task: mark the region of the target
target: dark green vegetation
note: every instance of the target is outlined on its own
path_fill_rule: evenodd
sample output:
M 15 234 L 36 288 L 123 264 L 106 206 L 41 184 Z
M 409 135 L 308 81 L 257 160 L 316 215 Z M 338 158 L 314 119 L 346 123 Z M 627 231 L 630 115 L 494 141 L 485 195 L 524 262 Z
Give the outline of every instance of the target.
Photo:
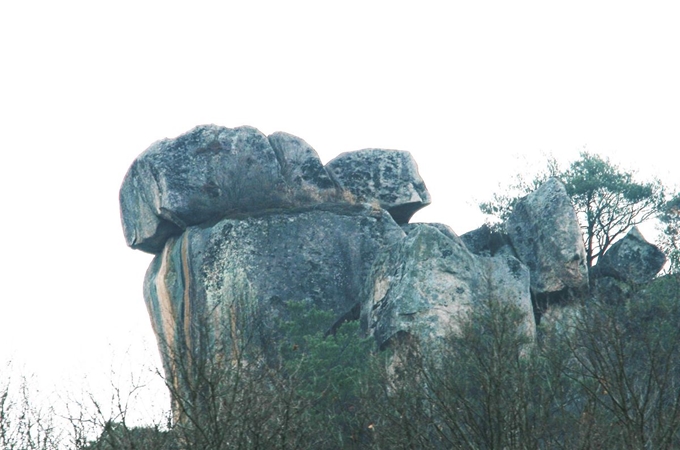
M 25 388 L 19 399 L 11 397 L 5 384 L 0 397 L 0 446 L 4 449 L 54 449 L 58 448 L 105 449 L 342 449 L 449 448 L 482 449 L 671 449 L 680 447 L 680 309 L 680 278 L 671 274 L 654 281 L 625 302 L 610 304 L 591 297 L 554 312 L 561 317 L 541 324 L 536 341 L 521 331 L 521 313 L 501 299 L 491 298 L 471 315 L 459 334 L 443 342 L 431 358 L 422 357 L 417 344 L 405 338 L 383 353 L 375 352 L 370 341 L 358 337 L 356 322 L 345 324 L 328 336 L 314 324 L 323 323 L 324 313 L 307 309 L 303 303 L 290 305 L 296 319 L 281 323 L 284 338 L 277 342 L 278 361 L 263 363 L 265 357 L 255 345 L 245 344 L 231 362 L 211 360 L 193 371 L 197 378 L 193 398 L 175 398 L 184 414 L 171 429 L 166 426 L 135 428 L 120 419 L 101 423 L 98 440 L 83 443 L 83 415 L 71 418 L 72 431 L 58 434 L 48 411 L 35 409 Z M 163 424 L 166 418 L 149 418 L 150 423 Z

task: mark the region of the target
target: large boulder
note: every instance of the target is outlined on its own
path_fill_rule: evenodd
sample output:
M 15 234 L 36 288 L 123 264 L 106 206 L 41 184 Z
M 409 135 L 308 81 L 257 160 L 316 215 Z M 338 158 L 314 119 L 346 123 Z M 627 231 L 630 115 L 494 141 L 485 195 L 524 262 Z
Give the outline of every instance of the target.
M 415 212 L 431 203 L 431 199 L 423 181 L 418 172 L 417 165 L 409 152 L 395 150 L 373 149 L 365 149 L 357 151 L 343 153 L 328 163 L 326 169 L 340 186 L 352 193 L 359 202 L 376 202 L 391 214 L 396 222 L 400 224 L 407 223 Z
M 492 297 L 516 304 L 526 314 L 525 327 L 527 332 L 533 335 L 535 328 L 530 297 L 528 269 L 516 259 L 510 256 L 480 257 L 472 254 L 452 231 L 442 232 L 441 227 L 428 224 L 414 224 L 407 229 L 408 235 L 397 243 L 383 249 L 376 260 L 371 274 L 367 279 L 362 312 L 362 327 L 374 336 L 379 346 L 384 347 L 394 338 L 399 338 L 405 334 L 412 336 L 423 345 L 437 342 L 442 338 L 459 332 L 461 325 L 471 311 Z
M 403 238 L 404 233 L 386 212 L 361 205 L 328 205 L 303 211 L 274 213 L 240 219 L 224 219 L 211 226 L 194 226 L 187 228 L 181 236 L 170 238 L 161 253 L 155 257 L 147 273 L 144 292 L 154 331 L 157 337 L 169 379 L 176 380 L 181 377 L 176 366 L 176 355 L 200 355 L 208 344 L 218 339 L 218 331 L 228 328 L 226 337 L 232 340 L 225 348 L 239 348 L 245 336 L 271 348 L 274 318 L 287 314 L 288 302 L 300 302 L 330 313 L 328 323 L 322 325 L 331 329 L 337 321 L 354 311 L 358 320 L 360 295 L 379 249 Z
M 567 288 L 582 289 L 588 285 L 588 274 L 585 249 L 578 221 L 572 204 L 563 184 L 559 180 L 551 178 L 538 189 L 522 199 L 516 204 L 505 224 L 506 232 L 519 259 L 529 268 L 531 275 L 531 289 L 538 294 L 562 291 Z
M 229 216 L 260 211 L 280 206 L 287 201 L 281 194 L 287 192 L 279 163 L 267 137 L 254 128 L 245 126 L 232 129 L 213 125 L 198 126 L 177 138 L 161 140 L 153 144 L 134 161 L 125 177 L 120 192 L 121 213 L 124 232 L 128 246 L 152 253 L 158 253 L 167 239 L 189 226 Z
M 598 261 L 592 272 L 595 278 L 611 277 L 629 284 L 637 285 L 644 284 L 652 280 L 659 272 L 666 262 L 666 256 L 660 249 L 646 240 L 637 227 L 633 227 L 626 236 L 612 245 Z

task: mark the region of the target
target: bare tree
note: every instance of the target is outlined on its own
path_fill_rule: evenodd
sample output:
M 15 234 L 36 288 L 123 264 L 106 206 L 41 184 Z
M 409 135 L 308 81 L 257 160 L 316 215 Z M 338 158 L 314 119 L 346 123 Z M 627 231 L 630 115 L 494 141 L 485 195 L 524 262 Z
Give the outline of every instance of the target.
M 0 448 L 7 450 L 56 450 L 60 448 L 62 437 L 60 430 L 56 427 L 53 408 L 45 405 L 44 399 L 38 398 L 32 389 L 28 378 L 23 375 L 18 376 L 14 375 L 12 365 L 8 363 L 0 375 L 0 418 Z

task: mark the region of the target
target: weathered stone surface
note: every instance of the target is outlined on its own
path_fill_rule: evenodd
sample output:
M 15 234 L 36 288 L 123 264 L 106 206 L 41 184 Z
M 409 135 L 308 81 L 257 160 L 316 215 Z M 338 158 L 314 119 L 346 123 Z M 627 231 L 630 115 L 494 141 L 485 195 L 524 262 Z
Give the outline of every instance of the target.
M 160 251 L 168 238 L 180 234 L 183 229 L 171 221 L 167 220 L 162 217 L 158 200 L 160 193 L 154 174 L 149 164 L 135 161 L 126 174 L 120 193 L 121 219 L 125 238 L 128 246 L 148 252 L 153 253 Z
M 328 163 L 326 169 L 340 186 L 353 194 L 359 202 L 370 202 L 377 201 L 383 209 L 387 210 L 399 224 L 407 223 L 415 212 L 431 203 L 431 198 L 420 175 L 416 164 L 410 153 L 405 151 L 377 149 L 365 149 L 357 151 L 343 153 Z
M 500 231 L 493 230 L 489 225 L 485 224 L 476 229 L 461 235 L 460 237 L 470 252 L 477 255 L 484 256 L 493 256 L 502 251 L 502 249 L 510 244 L 508 236 Z
M 335 200 L 339 191 L 321 162 L 317 153 L 309 144 L 299 137 L 283 132 L 277 132 L 267 137 L 278 159 L 283 177 L 294 194 L 310 203 L 318 203 L 329 200 Z
M 506 232 L 519 259 L 528 266 L 531 274 L 531 286 L 535 293 L 557 292 L 567 288 L 579 289 L 588 285 L 588 271 L 586 265 L 585 249 L 580 229 L 574 209 L 563 185 L 559 180 L 553 178 L 544 183 L 540 188 L 518 202 L 506 223 Z
M 375 337 L 378 345 L 383 346 L 392 338 L 407 333 L 416 337 L 419 342 L 428 343 L 459 331 L 462 322 L 473 308 L 490 295 L 495 295 L 520 306 L 527 313 L 526 328 L 533 335 L 534 326 L 529 289 L 529 271 L 515 258 L 504 256 L 492 258 L 478 257 L 469 252 L 461 240 L 452 231 L 442 232 L 441 227 L 428 224 L 414 224 L 407 228 L 408 236 L 387 248 L 378 256 L 371 275 L 367 279 L 362 312 L 362 327 Z
M 455 241 L 459 241 L 460 239 L 458 235 L 448 226 L 444 224 L 438 223 L 407 223 L 401 225 L 402 230 L 408 235 L 414 232 L 418 231 L 424 226 L 434 228 L 446 236 Z
M 666 262 L 666 256 L 659 248 L 645 240 L 638 228 L 634 226 L 626 236 L 612 245 L 598 261 L 593 270 L 593 276 L 597 278 L 604 277 L 611 277 L 632 284 L 643 284 L 652 280 L 659 272 Z
M 552 337 L 559 336 L 562 338 L 573 336 L 573 333 L 578 329 L 583 317 L 583 303 L 577 303 L 557 304 L 553 305 L 544 312 L 538 329 L 539 337 L 541 332 Z
M 265 215 L 240 219 L 224 219 L 211 226 L 194 226 L 187 228 L 181 236 L 171 238 L 162 251 L 152 262 L 145 280 L 145 298 L 154 330 L 159 342 L 169 377 L 175 373 L 172 358 L 165 356 L 165 347 L 176 354 L 194 354 L 201 350 L 198 343 L 214 338 L 204 322 L 208 314 L 211 323 L 232 324 L 226 316 L 236 311 L 246 312 L 264 322 L 286 312 L 286 304 L 291 301 L 302 302 L 335 314 L 326 326 L 331 327 L 336 320 L 352 310 L 361 299 L 360 294 L 379 249 L 403 238 L 404 233 L 386 212 L 363 206 L 348 205 Z M 240 320 L 232 329 L 236 336 L 248 336 L 266 341 L 262 334 L 272 331 L 267 327 L 255 327 L 249 322 Z
M 534 338 L 536 331 L 536 326 L 530 292 L 530 272 L 528 268 L 512 255 L 500 253 L 492 257 L 479 257 L 480 262 L 486 274 L 487 286 L 478 293 L 478 302 L 490 297 L 512 303 L 520 309 L 525 315 L 521 331 Z
M 128 246 L 152 253 L 158 253 L 167 239 L 189 226 L 225 217 L 278 207 L 286 203 L 284 182 L 279 163 L 267 137 L 252 127 L 227 128 L 213 125 L 198 126 L 177 138 L 161 140 L 153 144 L 134 161 L 123 182 L 120 193 L 121 213 L 124 232 Z
M 609 276 L 602 276 L 598 277 L 594 276 L 591 280 L 591 287 L 590 294 L 599 301 L 610 304 L 621 304 L 628 300 L 635 292 L 631 283 Z

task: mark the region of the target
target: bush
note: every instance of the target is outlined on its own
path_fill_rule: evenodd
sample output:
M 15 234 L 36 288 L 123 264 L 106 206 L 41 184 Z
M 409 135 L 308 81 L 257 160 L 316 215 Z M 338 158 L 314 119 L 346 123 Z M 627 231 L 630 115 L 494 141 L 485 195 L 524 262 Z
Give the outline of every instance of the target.
M 333 328 L 335 335 L 326 329 L 330 316 L 302 302 L 287 304 L 287 314 L 279 317 L 271 347 L 265 353 L 258 340 L 242 335 L 240 350 L 226 359 L 214 353 L 186 373 L 195 377 L 180 390 L 172 383 L 168 385 L 183 416 L 170 428 L 161 427 L 165 418 L 150 418 L 151 427 L 135 427 L 126 422 L 125 401 L 117 402 L 122 410 L 105 415 L 100 407 L 93 412 L 78 404 L 71 418 L 72 432 L 60 431 L 53 420 L 54 410 L 37 408 L 26 382 L 0 384 L 0 444 L 2 448 L 47 450 L 73 448 L 90 450 L 141 449 L 345 449 L 425 448 L 442 449 L 680 449 L 680 372 L 680 278 L 671 275 L 657 280 L 625 301 L 606 303 L 592 297 L 573 307 L 560 321 L 545 321 L 539 328 L 539 338 L 535 341 L 523 331 L 523 315 L 514 305 L 492 297 L 475 308 L 457 333 L 426 349 L 407 334 L 399 335 L 388 350 L 377 353 L 371 339 L 361 338 L 356 321 Z M 86 442 L 94 431 L 99 439 Z

